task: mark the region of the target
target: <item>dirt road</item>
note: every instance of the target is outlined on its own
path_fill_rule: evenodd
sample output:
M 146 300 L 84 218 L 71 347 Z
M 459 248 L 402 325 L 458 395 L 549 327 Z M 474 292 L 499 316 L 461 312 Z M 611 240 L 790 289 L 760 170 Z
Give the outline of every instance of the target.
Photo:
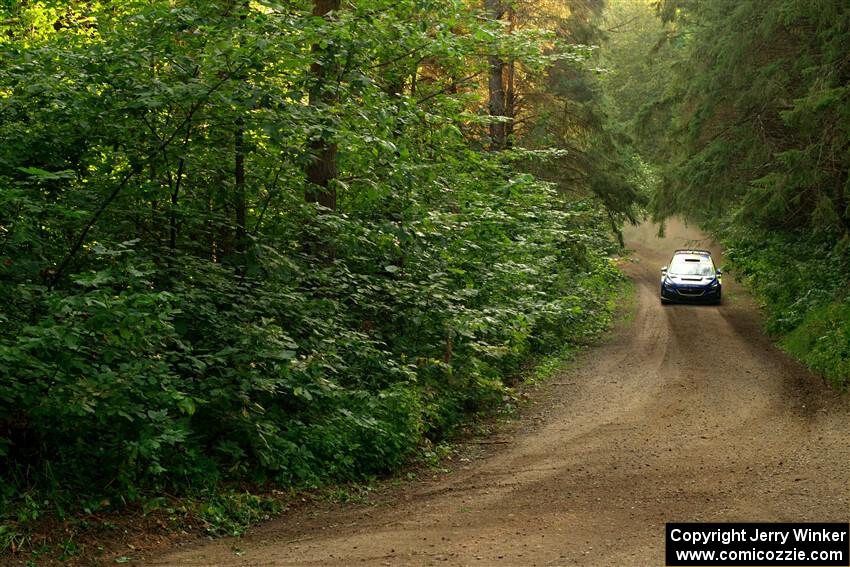
M 638 289 L 634 317 L 620 323 L 612 339 L 586 353 L 579 363 L 532 394 L 534 404 L 524 418 L 500 433 L 482 457 L 459 463 L 452 473 L 389 491 L 370 504 L 309 506 L 255 530 L 242 541 L 224 540 L 189 547 L 149 562 L 154 565 L 331 566 L 473 565 L 478 566 L 663 565 L 664 524 L 668 521 L 850 521 L 850 404 L 774 347 L 761 333 L 758 312 L 750 299 L 726 277 L 723 306 L 660 306 L 658 299 L 659 270 L 675 247 L 690 246 L 699 233 L 674 223 L 665 239 L 656 239 L 651 225 L 626 231 L 627 245 L 635 250 L 635 261 L 625 268 Z

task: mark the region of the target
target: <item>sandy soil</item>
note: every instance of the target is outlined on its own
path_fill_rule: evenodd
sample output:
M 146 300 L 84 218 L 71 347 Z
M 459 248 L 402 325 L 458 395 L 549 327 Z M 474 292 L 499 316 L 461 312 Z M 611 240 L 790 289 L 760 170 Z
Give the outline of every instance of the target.
M 712 246 L 695 231 L 673 223 L 664 239 L 655 238 L 655 228 L 647 225 L 626 231 L 627 245 L 635 250 L 635 261 L 624 268 L 637 285 L 635 315 L 619 324 L 612 339 L 584 354 L 579 363 L 539 388 L 523 418 L 498 433 L 481 456 L 459 465 L 452 473 L 391 490 L 366 504 L 312 504 L 256 529 L 242 539 L 196 543 L 144 563 L 161 566 L 372 566 L 473 565 L 478 566 L 663 565 L 664 525 L 667 521 L 845 521 L 850 520 L 850 403 L 774 347 L 761 333 L 759 313 L 749 297 L 726 277 L 723 306 L 661 306 L 658 299 L 659 270 L 674 248 L 690 245 Z

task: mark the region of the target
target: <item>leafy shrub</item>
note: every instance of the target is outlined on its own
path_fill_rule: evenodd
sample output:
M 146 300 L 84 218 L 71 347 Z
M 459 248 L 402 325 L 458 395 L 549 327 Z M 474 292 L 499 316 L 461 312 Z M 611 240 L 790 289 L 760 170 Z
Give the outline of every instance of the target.
M 789 235 L 778 233 L 769 234 L 756 231 L 728 231 L 726 257 L 730 262 L 730 266 L 764 305 L 767 311 L 766 327 L 771 334 L 784 337 L 780 344 L 804 363 L 823 374 L 839 389 L 846 389 L 850 380 L 850 323 L 846 282 L 850 276 L 850 261 L 847 254 L 847 241 L 830 246 L 827 240 L 803 232 Z
M 467 414 L 501 404 L 508 391 L 504 380 L 532 356 L 583 342 L 606 325 L 616 273 L 608 261 L 610 227 L 622 210 L 610 210 L 590 195 L 603 192 L 607 206 L 629 208 L 633 197 L 630 188 L 598 174 L 568 201 L 557 188 L 521 171 L 515 160 L 535 161 L 535 151 L 483 152 L 480 140 L 489 120 L 475 112 L 476 95 L 456 82 L 471 62 L 486 71 L 485 49 L 497 47 L 512 60 L 538 70 L 558 57 L 566 67 L 581 58 L 555 55 L 550 35 L 509 33 L 450 2 L 347 6 L 327 20 L 314 17 L 308 4 L 284 8 L 237 3 L 223 15 L 217 3 L 146 2 L 54 8 L 37 2 L 1 19 L 0 114 L 0 431 L 0 517 L 12 517 L 30 494 L 63 512 L 107 501 L 115 506 L 167 490 L 173 494 L 256 484 L 298 487 L 378 475 L 400 466 L 419 445 L 447 435 Z M 337 175 L 327 183 L 338 199 L 337 209 L 319 206 L 305 170 L 315 161 L 316 140 L 333 142 Z M 391 94 L 386 84 L 413 55 L 433 62 L 438 75 Z M 624 165 L 598 148 L 583 169 Z M 343 63 L 340 78 L 323 86 L 319 67 Z M 229 503 L 211 507 L 211 523 L 227 523 Z M 20 27 L 32 15 L 42 25 Z

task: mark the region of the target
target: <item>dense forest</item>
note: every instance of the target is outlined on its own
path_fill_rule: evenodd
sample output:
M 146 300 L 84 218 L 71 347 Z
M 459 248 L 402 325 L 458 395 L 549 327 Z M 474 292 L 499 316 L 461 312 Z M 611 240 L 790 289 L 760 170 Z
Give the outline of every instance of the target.
M 148 501 L 160 495 L 200 495 L 229 486 L 295 488 L 367 477 L 393 469 L 449 434 L 469 414 L 513 403 L 508 381 L 532 358 L 578 345 L 605 330 L 620 277 L 608 256 L 617 250 L 617 228 L 643 201 L 639 161 L 614 135 L 597 68 L 603 4 L 598 2 L 512 4 L 489 0 L 482 6 L 460 0 L 339 2 L 147 0 L 123 2 L 3 2 L 0 15 L 0 297 L 0 504 L 5 548 L 12 544 L 20 526 L 46 514 L 106 510 Z
M 841 0 L 717 0 L 713 1 L 663 0 L 649 7 L 638 2 L 612 2 L 608 16 L 612 32 L 607 52 L 608 92 L 617 102 L 617 121 L 651 170 L 653 190 L 649 210 L 658 221 L 676 214 L 700 224 L 725 243 L 727 264 L 768 309 L 768 332 L 782 337 L 781 346 L 824 375 L 833 385 L 846 390 L 850 373 L 850 176 L 850 4 Z
M 1 0 L 0 10 L 0 547 L 9 549 L 38 518 L 147 506 L 162 495 L 203 499 L 232 490 L 298 489 L 383 475 L 428 452 L 472 415 L 515 404 L 512 381 L 535 360 L 582 345 L 607 330 L 622 278 L 612 259 L 622 248 L 622 223 L 682 216 L 724 241 L 729 267 L 766 305 L 769 332 L 782 336 L 782 346 L 844 389 L 850 375 L 850 100 L 850 9 L 844 0 L 565 0 L 436 0 L 300 1 L 248 0 Z

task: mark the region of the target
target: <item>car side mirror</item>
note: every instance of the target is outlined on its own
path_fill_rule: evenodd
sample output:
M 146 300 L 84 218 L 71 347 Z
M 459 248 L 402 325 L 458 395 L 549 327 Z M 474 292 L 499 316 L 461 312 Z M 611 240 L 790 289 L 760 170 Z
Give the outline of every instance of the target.
M 661 268 L 661 270 L 662 274 L 666 274 L 668 270 L 668 268 L 669 267 L 665 266 Z
M 717 271 L 716 269 L 716 275 L 719 276 L 717 277 L 722 276 L 722 271 L 718 269 Z

